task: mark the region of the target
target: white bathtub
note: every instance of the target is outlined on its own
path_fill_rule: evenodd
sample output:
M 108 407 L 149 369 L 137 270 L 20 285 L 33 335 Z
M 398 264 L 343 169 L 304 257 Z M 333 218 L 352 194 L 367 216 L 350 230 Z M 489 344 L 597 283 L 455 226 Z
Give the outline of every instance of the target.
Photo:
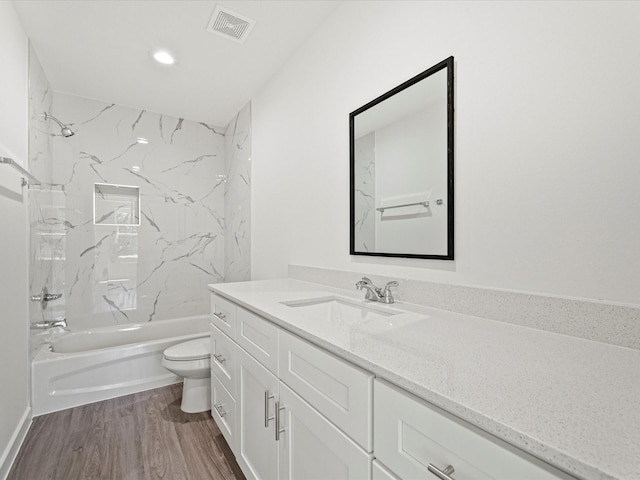
M 120 325 L 112 327 L 103 327 L 65 334 L 42 346 L 36 354 L 32 362 L 32 399 L 34 416 L 176 383 L 182 380 L 161 366 L 162 353 L 169 346 L 188 340 L 209 335 L 209 316 L 200 316 L 138 324 Z

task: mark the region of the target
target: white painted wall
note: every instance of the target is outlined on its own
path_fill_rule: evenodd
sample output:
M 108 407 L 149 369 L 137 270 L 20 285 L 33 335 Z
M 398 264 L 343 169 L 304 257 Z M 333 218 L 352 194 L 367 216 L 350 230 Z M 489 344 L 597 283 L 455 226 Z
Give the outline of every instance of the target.
M 7 165 L 0 165 L 0 217 L 2 221 L 0 229 L 0 358 L 0 374 L 2 394 L 0 402 L 0 478 L 3 478 L 15 452 L 15 447 L 29 416 L 29 365 L 27 312 L 28 276 L 27 199 L 20 184 L 20 175 Z M 26 166 L 28 129 L 27 38 L 18 20 L 12 2 L 0 2 L 0 58 L 2 62 L 2 73 L 0 77 L 0 156 L 9 156 Z
M 640 305 L 640 134 L 640 40 L 637 26 L 640 2 L 499 2 L 345 1 L 254 99 L 252 238 L 253 279 L 287 276 L 287 264 L 299 264 L 460 284 L 509 289 Z M 456 76 L 456 261 L 349 257 L 349 190 L 348 113 L 450 55 L 455 56 Z

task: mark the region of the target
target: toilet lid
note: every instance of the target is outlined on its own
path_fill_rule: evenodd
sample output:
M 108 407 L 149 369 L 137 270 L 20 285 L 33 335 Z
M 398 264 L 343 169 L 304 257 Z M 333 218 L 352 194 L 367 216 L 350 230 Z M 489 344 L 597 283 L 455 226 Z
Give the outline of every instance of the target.
M 185 342 L 174 345 L 168 348 L 164 352 L 164 357 L 169 360 L 185 361 L 188 360 L 196 360 L 209 358 L 210 354 L 210 337 L 205 337 Z

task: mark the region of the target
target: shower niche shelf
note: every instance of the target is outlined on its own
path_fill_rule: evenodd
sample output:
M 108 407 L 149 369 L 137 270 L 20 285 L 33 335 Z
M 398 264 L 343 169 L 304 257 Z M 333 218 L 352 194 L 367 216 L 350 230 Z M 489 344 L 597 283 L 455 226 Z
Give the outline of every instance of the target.
M 93 219 L 95 225 L 116 226 L 140 226 L 140 196 L 139 187 L 133 186 L 110 184 L 94 183 L 93 208 Z

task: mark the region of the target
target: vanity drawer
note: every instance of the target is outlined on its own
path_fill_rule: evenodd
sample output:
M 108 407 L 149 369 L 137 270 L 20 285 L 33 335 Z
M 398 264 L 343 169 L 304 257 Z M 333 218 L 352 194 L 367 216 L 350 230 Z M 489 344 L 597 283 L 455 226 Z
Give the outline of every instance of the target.
M 236 368 L 237 364 L 235 343 L 219 329 L 215 325 L 211 324 L 211 370 L 213 375 L 217 376 L 219 381 L 223 384 L 230 394 L 235 398 L 235 388 Z
M 573 478 L 556 469 L 454 416 L 428 403 L 377 379 L 374 383 L 374 441 L 377 458 L 402 479 L 427 478 L 437 480 L 438 476 L 429 470 L 429 463 L 443 471 L 450 465 L 455 468 L 450 477 L 460 480 L 502 479 L 506 480 L 521 479 L 562 479 L 567 480 Z
M 236 340 L 239 345 L 269 370 L 277 376 L 278 366 L 278 327 L 257 315 L 241 307 L 237 307 L 237 329 Z
M 211 415 L 224 437 L 232 451 L 236 452 L 236 404 L 234 399 L 215 375 L 211 376 Z
M 235 339 L 236 329 L 236 306 L 231 302 L 214 293 L 211 293 L 211 320 L 218 328 L 232 339 Z
M 373 375 L 293 335 L 281 330 L 279 342 L 279 376 L 282 381 L 353 439 L 368 452 L 372 452 L 372 423 L 371 419 L 372 401 Z

